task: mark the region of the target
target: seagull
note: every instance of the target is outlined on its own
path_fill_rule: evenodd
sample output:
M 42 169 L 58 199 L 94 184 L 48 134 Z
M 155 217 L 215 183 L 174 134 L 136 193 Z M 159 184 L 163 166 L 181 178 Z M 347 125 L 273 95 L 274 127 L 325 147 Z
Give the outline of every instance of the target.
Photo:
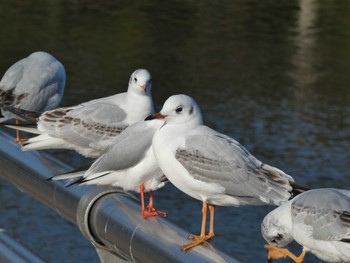
M 268 259 L 270 263 L 274 259 L 289 257 L 298 263 L 303 262 L 306 252 L 311 252 L 320 259 L 329 262 L 350 262 L 350 191 L 346 190 L 330 188 L 322 188 L 307 191 L 297 196 L 269 213 L 264 219 L 261 226 L 262 235 L 269 244 L 264 246 L 269 250 Z M 297 257 L 286 248 L 282 248 L 294 240 L 304 247 L 303 248 L 301 255 Z
M 202 220 L 200 236 L 190 235 L 192 242 L 180 247 L 186 251 L 214 237 L 214 206 L 269 205 L 278 205 L 290 199 L 297 190 L 298 185 L 294 182 L 293 178 L 282 171 L 258 160 L 235 140 L 204 125 L 200 109 L 196 102 L 189 96 L 180 94 L 169 97 L 164 104 L 160 112 L 149 116 L 146 120 L 161 119 L 166 123 L 154 134 L 152 145 L 155 156 L 161 169 L 170 182 L 176 187 L 188 195 L 202 202 Z M 209 233 L 205 235 L 208 206 L 210 213 L 210 222 Z
M 31 128 L 23 127 L 22 130 L 40 135 L 29 139 L 22 143 L 22 150 L 67 149 L 75 150 L 83 156 L 95 158 L 100 156 L 106 152 L 113 138 L 119 134 L 127 127 L 135 122 L 143 120 L 150 114 L 154 112 L 153 100 L 151 95 L 152 81 L 151 74 L 145 69 L 138 69 L 132 73 L 130 78 L 127 92 L 89 101 L 76 106 L 60 108 L 39 114 L 16 109 L 12 109 L 15 113 L 28 120 L 37 121 L 36 128 Z
M 112 141 L 108 151 L 98 158 L 91 166 L 88 170 L 54 176 L 51 180 L 72 179 L 66 186 L 77 185 L 110 185 L 123 188 L 124 191 L 132 191 L 140 193 L 141 201 L 141 214 L 145 219 L 151 217 L 160 215 L 165 217 L 166 213 L 156 210 L 153 204 L 153 192 L 166 184 L 167 180 L 160 169 L 153 153 L 152 144 L 152 139 L 155 132 L 164 122 L 160 120 L 155 120 L 151 121 L 143 121 L 137 122 L 129 126 Z M 148 210 L 145 209 L 144 200 L 144 192 L 150 192 Z
M 0 122 L 4 122 L 10 119 L 16 118 L 17 125 L 19 122 L 18 116 L 6 111 L 6 107 L 10 106 L 25 110 L 42 112 L 48 110 L 55 109 L 59 104 L 63 96 L 66 78 L 66 75 L 64 67 L 57 59 L 48 53 L 40 51 L 31 54 L 27 57 L 17 62 L 7 70 L 0 82 L 0 106 L 1 110 L 0 117 Z M 16 141 L 20 141 L 18 130 Z

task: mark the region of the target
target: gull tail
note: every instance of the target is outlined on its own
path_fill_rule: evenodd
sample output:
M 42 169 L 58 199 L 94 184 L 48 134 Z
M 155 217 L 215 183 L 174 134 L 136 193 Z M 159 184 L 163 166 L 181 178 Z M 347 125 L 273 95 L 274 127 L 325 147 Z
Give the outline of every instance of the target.
M 72 185 L 84 183 L 86 180 L 86 178 L 84 178 L 84 175 L 94 162 L 94 160 L 89 162 L 88 162 L 73 170 L 66 173 L 54 176 L 47 179 L 47 180 L 52 181 L 68 179 L 72 179 L 64 186 L 67 187 L 72 186 Z
M 66 146 L 65 148 L 65 143 L 63 139 L 51 137 L 47 134 L 43 133 L 29 139 L 25 141 L 23 141 L 21 145 L 22 147 L 21 149 L 24 151 L 40 150 L 53 149 L 67 148 Z
M 2 108 L 3 109 L 14 114 L 18 117 L 27 121 L 33 124 L 36 124 L 38 119 L 42 113 L 40 112 L 29 111 L 9 106 L 4 105 Z
M 5 127 L 21 131 L 27 132 L 33 134 L 40 134 L 40 133 L 37 128 L 36 124 L 25 123 L 23 124 L 14 124 L 0 123 L 0 125 Z
M 78 177 L 82 177 L 83 176 L 85 171 L 80 171 L 76 172 L 66 173 L 64 174 L 56 175 L 46 179 L 46 180 L 50 181 L 54 181 L 68 179 L 73 179 Z
M 68 187 L 72 185 L 77 184 L 81 181 L 83 180 L 85 171 L 76 171 L 78 172 L 67 173 L 54 176 L 47 179 L 49 181 L 55 181 L 59 180 L 70 179 L 70 181 L 64 186 L 67 187 Z
M 274 190 L 270 192 L 270 195 L 274 194 L 274 203 L 278 205 L 282 202 L 282 203 L 293 198 L 299 194 L 306 191 L 310 190 L 309 188 L 296 183 L 292 177 L 281 170 L 275 167 L 266 164 L 262 164 L 261 168 L 264 174 L 268 179 L 270 184 Z
M 292 197 L 294 197 L 300 194 L 309 190 L 310 190 L 312 189 L 305 186 L 299 184 L 295 182 L 290 182 L 290 186 L 291 185 L 293 189 L 292 190 Z
M 74 172 L 65 174 L 57 175 L 47 179 L 48 180 L 56 180 L 71 179 L 65 186 L 65 187 L 69 187 L 73 185 L 83 184 L 84 185 L 96 184 L 95 181 L 97 179 L 106 175 L 110 173 L 110 171 L 102 172 L 94 174 L 95 175 L 90 178 L 89 176 L 85 177 L 85 172 L 87 171 L 76 171 L 78 172 Z

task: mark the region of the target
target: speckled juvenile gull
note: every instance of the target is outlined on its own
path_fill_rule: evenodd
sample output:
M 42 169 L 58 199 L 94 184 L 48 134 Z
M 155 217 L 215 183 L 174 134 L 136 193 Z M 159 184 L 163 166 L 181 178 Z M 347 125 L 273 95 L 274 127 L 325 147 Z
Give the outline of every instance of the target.
M 38 117 L 37 129 L 31 130 L 24 128 L 24 130 L 41 134 L 32 138 L 23 143 L 23 150 L 64 149 L 72 149 L 87 157 L 98 157 L 105 152 L 113 139 L 117 135 L 128 126 L 138 121 L 142 120 L 154 111 L 154 108 L 151 93 L 152 84 L 151 79 L 151 75 L 146 69 L 138 69 L 131 75 L 127 92 L 86 102 L 76 106 L 61 108 L 45 112 Z M 29 113 L 21 112 L 22 116 Z
M 0 119 L 0 123 L 18 117 L 5 109 L 7 107 L 14 107 L 31 111 L 38 111 L 40 112 L 56 108 L 60 103 L 64 93 L 66 77 L 64 66 L 53 56 L 45 52 L 40 51 L 33 53 L 27 57 L 17 62 L 7 70 L 0 82 L 0 106 L 1 110 Z
M 269 260 L 285 257 L 290 257 L 296 262 L 303 262 L 305 253 L 309 251 L 317 256 L 318 258 L 327 262 L 350 262 L 350 191 L 330 188 L 325 188 L 311 190 L 301 194 L 271 212 L 264 218 L 261 228 L 263 237 L 270 245 L 265 245 L 269 252 Z M 304 247 L 302 254 L 298 257 L 294 255 L 286 249 L 282 248 L 294 240 Z
M 193 242 L 181 248 L 187 250 L 208 240 L 214 236 L 214 228 L 213 224 L 214 214 L 214 206 L 266 205 L 267 204 L 278 205 L 292 198 L 295 184 L 293 178 L 282 171 L 259 161 L 235 140 L 208 127 L 203 124 L 201 112 L 197 104 L 191 97 L 184 95 L 173 95 L 166 101 L 160 113 L 152 115 L 147 119 L 162 119 L 166 122 L 156 133 L 153 138 L 153 149 L 160 168 L 172 184 L 188 195 L 203 202 L 203 209 L 201 235 L 193 237 Z M 208 203 L 211 215 L 209 235 L 205 235 L 205 225 L 207 210 Z
M 152 192 L 164 186 L 167 180 L 160 169 L 153 153 L 152 144 L 152 139 L 154 134 L 159 127 L 163 125 L 163 121 L 157 120 L 151 121 L 141 121 L 131 125 L 112 141 L 108 151 L 96 160 L 88 170 L 74 173 L 55 176 L 51 179 L 55 180 L 76 178 L 67 185 L 77 184 L 82 185 L 110 185 L 120 187 L 127 191 L 134 191 L 140 193 L 142 205 L 142 216 L 146 218 L 159 215 L 165 216 L 166 214 L 156 210 L 153 206 L 153 194 Z M 144 192 L 150 192 L 150 200 L 148 210 L 145 209 L 144 202 Z

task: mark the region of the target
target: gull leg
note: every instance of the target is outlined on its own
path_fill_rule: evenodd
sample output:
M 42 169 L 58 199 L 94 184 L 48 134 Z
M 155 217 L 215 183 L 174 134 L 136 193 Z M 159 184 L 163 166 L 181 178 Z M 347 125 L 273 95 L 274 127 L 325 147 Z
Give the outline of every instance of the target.
M 298 257 L 285 248 L 281 248 L 270 245 L 265 245 L 264 247 L 269 251 L 268 254 L 268 262 L 270 263 L 275 259 L 285 258 L 287 257 L 291 258 L 294 262 L 298 263 L 302 263 L 306 254 L 306 252 L 304 249 L 302 252 Z
M 148 219 L 147 218 L 156 216 L 160 215 L 165 217 L 166 215 L 166 213 L 156 210 L 153 206 L 153 193 L 150 197 L 148 208 L 148 212 L 145 208 L 144 195 L 144 183 L 140 184 L 140 190 L 141 208 L 141 214 L 144 219 Z
M 140 184 L 140 191 L 141 207 L 141 214 L 143 218 L 146 218 L 145 208 L 144 201 L 144 185 L 142 184 Z
M 16 140 L 14 140 L 18 143 L 22 141 L 22 139 L 20 137 L 20 133 L 19 135 L 20 131 L 18 130 L 16 130 Z M 17 118 L 16 120 L 16 125 L 19 125 L 20 123 L 20 122 Z
M 213 238 L 215 236 L 214 231 L 214 216 L 215 206 L 213 205 L 209 205 L 210 217 L 210 224 L 209 231 L 208 235 L 206 235 L 207 240 L 209 240 Z
M 207 236 L 205 233 L 206 228 L 207 208 L 207 202 L 205 201 L 203 201 L 202 214 L 202 219 L 201 232 L 200 236 L 198 236 L 191 234 L 190 237 L 192 240 L 192 242 L 188 244 L 182 245 L 181 248 L 183 250 L 186 252 L 190 250 L 192 248 L 199 245 L 212 238 L 214 234 L 213 229 L 211 229 L 212 234 L 209 233 Z M 215 214 L 211 215 L 211 224 L 213 224 L 214 215 Z M 211 226 L 212 228 L 214 227 L 212 226 Z
M 22 138 L 20 136 L 20 132 L 17 128 L 16 130 L 16 140 L 15 138 L 16 143 L 18 143 L 23 142 L 28 140 L 24 138 Z M 19 125 L 20 124 L 20 120 L 16 119 L 16 125 Z
M 155 213 L 155 216 L 159 215 L 165 217 L 167 216 L 167 213 L 163 212 L 160 211 L 154 208 L 153 203 L 153 191 L 150 191 L 150 195 L 149 200 L 148 209 L 150 213 Z

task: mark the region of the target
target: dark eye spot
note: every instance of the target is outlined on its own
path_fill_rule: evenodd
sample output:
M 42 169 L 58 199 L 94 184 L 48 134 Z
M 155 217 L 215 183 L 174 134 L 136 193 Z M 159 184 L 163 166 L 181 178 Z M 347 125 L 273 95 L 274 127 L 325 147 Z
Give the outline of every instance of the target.
M 134 81 L 137 82 L 137 78 L 135 76 Z
M 271 241 L 273 244 L 279 244 L 279 242 L 283 239 L 283 235 L 282 234 L 278 234 L 278 235 L 274 237 Z
M 181 113 L 183 109 L 182 105 L 181 107 L 180 105 L 178 108 L 177 106 L 176 113 Z
M 283 239 L 283 235 L 281 234 L 279 234 L 275 237 L 274 241 L 279 241 Z

